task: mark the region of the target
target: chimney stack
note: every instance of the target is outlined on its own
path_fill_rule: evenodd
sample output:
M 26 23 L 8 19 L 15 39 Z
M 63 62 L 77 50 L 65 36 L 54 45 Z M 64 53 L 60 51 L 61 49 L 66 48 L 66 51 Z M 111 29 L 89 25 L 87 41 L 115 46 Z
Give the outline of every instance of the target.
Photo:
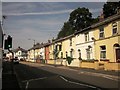
M 103 21 L 104 19 L 104 15 L 102 10 L 100 17 L 99 15 L 99 21 Z

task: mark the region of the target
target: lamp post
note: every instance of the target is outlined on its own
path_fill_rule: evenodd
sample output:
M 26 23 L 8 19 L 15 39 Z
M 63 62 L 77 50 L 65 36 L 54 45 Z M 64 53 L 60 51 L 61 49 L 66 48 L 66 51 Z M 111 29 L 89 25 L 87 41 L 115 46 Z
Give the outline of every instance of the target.
M 27 39 L 29 40 L 33 40 L 34 43 L 33 44 L 34 56 L 34 63 L 35 61 L 35 40 L 33 39 Z

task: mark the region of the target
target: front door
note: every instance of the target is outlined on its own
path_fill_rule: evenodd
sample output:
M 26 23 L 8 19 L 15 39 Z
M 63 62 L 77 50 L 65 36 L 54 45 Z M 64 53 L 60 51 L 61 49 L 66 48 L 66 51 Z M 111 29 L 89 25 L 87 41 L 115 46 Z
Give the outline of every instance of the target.
M 116 62 L 120 62 L 120 48 L 119 48 L 117 49 L 116 50 Z

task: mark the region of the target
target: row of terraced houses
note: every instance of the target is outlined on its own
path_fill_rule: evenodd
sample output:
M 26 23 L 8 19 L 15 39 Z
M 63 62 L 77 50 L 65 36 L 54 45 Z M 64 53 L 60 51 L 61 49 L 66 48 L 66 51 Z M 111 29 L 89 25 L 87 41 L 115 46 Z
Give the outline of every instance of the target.
M 114 15 L 100 21 L 88 27 L 81 30 L 77 31 L 73 34 L 66 37 L 55 40 L 48 40 L 48 42 L 46 43 L 38 43 L 28 50 L 27 55 L 27 61 L 36 62 L 41 62 L 41 60 L 45 60 L 48 64 L 60 64 L 68 66 L 78 67 L 89 68 L 99 69 L 110 70 L 120 70 L 120 47 L 120 12 L 118 12 L 118 13 Z M 73 58 L 71 64 L 67 64 L 69 63 L 66 61 L 66 57 L 68 56 Z

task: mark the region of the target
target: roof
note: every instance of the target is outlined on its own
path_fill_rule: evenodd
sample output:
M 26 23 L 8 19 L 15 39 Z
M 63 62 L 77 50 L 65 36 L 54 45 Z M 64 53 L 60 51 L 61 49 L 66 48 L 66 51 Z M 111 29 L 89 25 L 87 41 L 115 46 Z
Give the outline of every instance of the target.
M 20 47 L 18 47 L 18 48 L 13 50 L 13 52 L 18 52 L 19 51 L 26 52 L 28 51 Z
M 70 38 L 74 36 L 74 34 L 68 36 L 55 40 L 54 43 L 62 41 Z
M 100 21 L 90 26 L 80 30 L 74 33 L 75 35 L 79 33 L 80 33 L 91 30 L 92 29 L 98 27 L 102 25 L 104 25 L 111 22 L 112 21 L 116 21 L 114 20 L 120 19 L 120 12 L 107 18 L 102 21 Z
M 28 51 L 35 49 L 39 49 L 45 46 L 44 45 L 42 42 L 41 44 L 37 43 L 37 44 L 32 47 L 33 48 L 28 49 Z

